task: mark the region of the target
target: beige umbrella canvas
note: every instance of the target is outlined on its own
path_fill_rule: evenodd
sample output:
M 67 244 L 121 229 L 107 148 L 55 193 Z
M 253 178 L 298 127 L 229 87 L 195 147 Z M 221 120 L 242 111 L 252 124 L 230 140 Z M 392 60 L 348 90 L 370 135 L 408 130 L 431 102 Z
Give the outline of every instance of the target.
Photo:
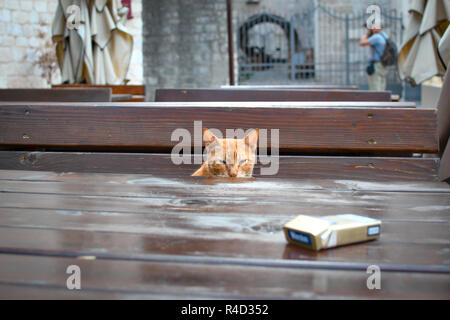
M 409 22 L 404 34 L 404 40 L 399 53 L 398 62 L 400 74 L 402 79 L 406 79 L 414 84 L 418 84 L 436 75 L 444 75 L 445 69 L 438 55 L 437 49 L 440 41 L 449 24 L 450 14 L 450 0 L 414 0 L 410 2 L 409 15 Z
M 441 58 L 447 69 L 450 63 L 450 28 L 447 28 L 447 29 L 440 41 L 438 50 Z
M 56 50 L 63 83 L 84 83 L 100 85 L 109 84 L 122 84 L 125 80 L 131 58 L 133 43 L 133 38 L 125 26 L 129 8 L 123 7 L 120 0 L 59 0 L 52 27 L 52 38 L 56 44 Z M 80 14 L 79 25 L 74 29 L 68 28 L 67 23 L 70 13 L 69 7 L 73 5 L 78 6 Z

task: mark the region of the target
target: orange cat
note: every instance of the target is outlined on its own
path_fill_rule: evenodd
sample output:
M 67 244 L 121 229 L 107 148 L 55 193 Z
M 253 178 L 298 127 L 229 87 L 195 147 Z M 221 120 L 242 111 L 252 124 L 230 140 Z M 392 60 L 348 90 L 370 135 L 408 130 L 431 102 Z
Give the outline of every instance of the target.
M 207 154 L 207 159 L 197 171 L 191 176 L 209 176 L 232 177 L 251 177 L 256 159 L 256 152 L 258 136 L 259 133 L 257 129 L 253 130 L 242 139 L 220 139 L 213 134 L 209 129 L 203 129 L 203 139 L 205 143 Z

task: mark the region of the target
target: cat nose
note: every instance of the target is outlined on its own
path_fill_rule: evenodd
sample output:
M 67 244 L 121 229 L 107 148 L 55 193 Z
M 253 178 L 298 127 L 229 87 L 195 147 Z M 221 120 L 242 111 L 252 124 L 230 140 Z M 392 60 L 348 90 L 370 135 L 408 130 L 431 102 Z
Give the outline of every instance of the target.
M 237 175 L 237 171 L 234 169 L 230 169 L 229 175 L 231 176 L 229 177 L 236 177 Z

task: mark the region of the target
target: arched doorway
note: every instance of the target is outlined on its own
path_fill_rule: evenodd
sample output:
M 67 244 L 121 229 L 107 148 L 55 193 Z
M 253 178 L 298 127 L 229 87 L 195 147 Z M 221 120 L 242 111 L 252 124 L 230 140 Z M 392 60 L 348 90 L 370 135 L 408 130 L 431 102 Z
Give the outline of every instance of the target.
M 294 63 L 296 68 L 300 67 L 302 63 L 306 60 L 302 51 L 302 44 L 298 33 L 294 25 L 288 20 L 280 16 L 268 13 L 262 13 L 253 15 L 240 24 L 238 29 L 239 65 L 239 78 L 241 82 L 252 78 L 257 82 L 261 82 L 257 78 L 266 78 L 277 79 L 280 81 L 285 81 L 290 79 L 291 64 Z

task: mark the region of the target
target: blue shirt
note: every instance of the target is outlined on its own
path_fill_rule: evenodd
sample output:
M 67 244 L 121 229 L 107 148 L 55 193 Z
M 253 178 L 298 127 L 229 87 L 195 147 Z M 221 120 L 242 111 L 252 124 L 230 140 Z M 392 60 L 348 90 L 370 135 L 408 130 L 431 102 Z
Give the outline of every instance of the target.
M 381 58 L 382 54 L 383 55 L 386 44 L 386 42 L 385 38 L 388 38 L 387 34 L 382 31 L 381 33 L 375 34 L 371 36 L 368 40 L 371 44 L 372 50 L 372 58 L 371 60 L 376 62 L 380 62 Z M 382 33 L 383 35 L 380 34 Z

